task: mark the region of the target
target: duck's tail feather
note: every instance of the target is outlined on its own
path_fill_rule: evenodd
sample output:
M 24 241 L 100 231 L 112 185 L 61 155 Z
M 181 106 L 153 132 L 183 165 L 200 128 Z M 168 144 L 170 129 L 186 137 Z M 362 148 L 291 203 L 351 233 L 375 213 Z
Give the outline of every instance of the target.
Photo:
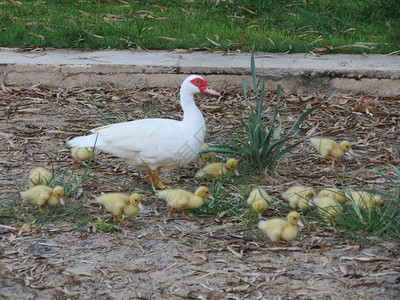
M 76 137 L 66 142 L 71 147 L 89 147 L 94 148 L 92 147 L 97 147 L 101 146 L 101 140 L 100 140 L 98 135 L 94 134 L 90 134 L 92 135 L 82 136 Z

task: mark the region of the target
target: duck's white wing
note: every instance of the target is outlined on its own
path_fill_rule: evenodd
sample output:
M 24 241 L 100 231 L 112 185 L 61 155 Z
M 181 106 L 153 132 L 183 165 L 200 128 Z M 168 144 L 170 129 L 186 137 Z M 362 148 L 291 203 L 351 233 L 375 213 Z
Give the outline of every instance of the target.
M 91 130 L 92 135 L 77 137 L 69 141 L 68 144 L 73 147 L 95 147 L 103 151 L 108 152 L 108 148 L 114 148 L 122 150 L 135 151 L 147 151 L 148 149 L 157 148 L 157 144 L 168 145 L 172 145 L 182 140 L 184 137 L 181 131 L 181 122 L 179 121 L 164 119 L 147 119 L 145 120 L 140 120 L 113 124 L 104 126 Z
M 147 119 L 113 124 L 100 127 L 92 130 L 92 135 L 85 136 L 74 138 L 67 143 L 73 147 L 95 147 L 100 150 L 114 155 L 127 161 L 127 163 L 135 167 L 147 165 L 153 169 L 157 169 L 161 167 L 167 168 L 172 168 L 172 164 L 178 165 L 179 164 L 183 165 L 187 162 L 177 162 L 176 158 L 180 156 L 185 160 L 185 147 L 189 146 L 187 133 L 181 121 L 177 121 L 168 119 Z M 194 153 L 198 152 L 198 149 L 189 149 Z M 187 160 L 192 160 L 191 155 Z

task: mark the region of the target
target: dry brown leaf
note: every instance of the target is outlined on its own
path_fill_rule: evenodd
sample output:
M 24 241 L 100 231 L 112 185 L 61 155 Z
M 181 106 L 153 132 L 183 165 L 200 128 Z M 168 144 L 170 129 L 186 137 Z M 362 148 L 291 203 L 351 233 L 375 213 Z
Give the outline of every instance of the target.
M 39 38 L 43 40 L 45 40 L 44 36 L 42 35 L 31 32 L 27 33 L 29 34 Z
M 393 260 L 392 258 L 384 257 L 380 257 L 376 256 L 372 257 L 355 257 L 344 256 L 340 257 L 340 260 L 350 260 L 355 261 L 361 263 L 366 263 L 380 261 L 388 261 Z
M 219 47 L 222 45 L 218 43 L 207 37 L 205 38 L 212 43 L 214 45 L 218 47 Z
M 157 38 L 171 41 L 176 41 L 177 39 L 172 37 L 162 36 L 156 36 Z

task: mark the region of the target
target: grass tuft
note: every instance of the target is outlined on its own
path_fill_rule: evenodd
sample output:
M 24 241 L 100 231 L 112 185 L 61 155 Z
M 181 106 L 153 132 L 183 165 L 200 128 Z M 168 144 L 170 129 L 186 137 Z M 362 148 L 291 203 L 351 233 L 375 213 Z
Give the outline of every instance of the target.
M 253 168 L 260 170 L 266 170 L 270 175 L 274 176 L 279 160 L 285 155 L 296 148 L 301 143 L 310 137 L 307 136 L 295 142 L 291 142 L 296 138 L 300 130 L 300 126 L 309 115 L 323 104 L 331 100 L 337 92 L 335 92 L 326 100 L 305 111 L 297 120 L 287 132 L 282 132 L 281 123 L 276 124 L 278 117 L 281 98 L 281 86 L 278 84 L 277 97 L 271 121 L 265 121 L 262 116 L 265 92 L 265 77 L 262 77 L 261 83 L 261 87 L 258 86 L 254 56 L 254 52 L 251 57 L 251 71 L 253 82 L 253 86 L 251 94 L 256 103 L 255 109 L 250 103 L 248 97 L 246 80 L 243 77 L 243 92 L 248 111 L 244 111 L 248 115 L 247 120 L 240 118 L 245 132 L 243 137 L 239 133 L 231 140 L 230 144 L 215 147 L 203 148 L 200 153 L 209 152 L 217 152 L 233 154 L 241 157 Z

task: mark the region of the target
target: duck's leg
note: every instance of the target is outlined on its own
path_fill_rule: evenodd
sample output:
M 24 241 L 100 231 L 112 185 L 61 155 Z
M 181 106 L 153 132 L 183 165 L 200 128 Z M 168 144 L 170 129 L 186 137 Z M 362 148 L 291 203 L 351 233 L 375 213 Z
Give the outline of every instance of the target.
M 123 224 L 127 224 L 128 222 L 123 220 L 120 216 L 113 215 L 113 219 L 114 221 L 118 221 Z
M 170 186 L 166 185 L 163 184 L 158 175 L 161 173 L 157 170 L 151 171 L 149 169 L 147 176 L 146 174 L 145 178 L 150 180 L 153 184 L 156 184 L 159 188 L 164 189 L 169 188 L 167 189 L 172 189 Z
M 41 206 L 43 205 L 38 205 L 38 208 L 41 213 L 44 213 L 45 211 L 45 207 Z
M 273 246 L 273 247 L 277 247 L 276 241 L 274 241 L 272 242 Z
M 335 160 L 337 159 L 332 156 L 328 155 L 324 157 L 327 158 L 325 159 L 332 160 L 332 168 L 334 168 L 335 164 Z
M 172 207 L 170 206 L 168 206 L 169 216 L 172 220 L 173 218 L 172 211 Z
M 290 247 L 290 244 L 286 241 L 285 240 L 285 245 L 286 247 Z
M 118 217 L 118 221 L 123 224 L 127 224 L 128 222 L 123 220 L 119 215 Z
M 182 209 L 181 213 L 182 211 L 182 218 L 188 220 L 192 219 L 191 218 L 190 216 L 186 215 L 186 214 Z

